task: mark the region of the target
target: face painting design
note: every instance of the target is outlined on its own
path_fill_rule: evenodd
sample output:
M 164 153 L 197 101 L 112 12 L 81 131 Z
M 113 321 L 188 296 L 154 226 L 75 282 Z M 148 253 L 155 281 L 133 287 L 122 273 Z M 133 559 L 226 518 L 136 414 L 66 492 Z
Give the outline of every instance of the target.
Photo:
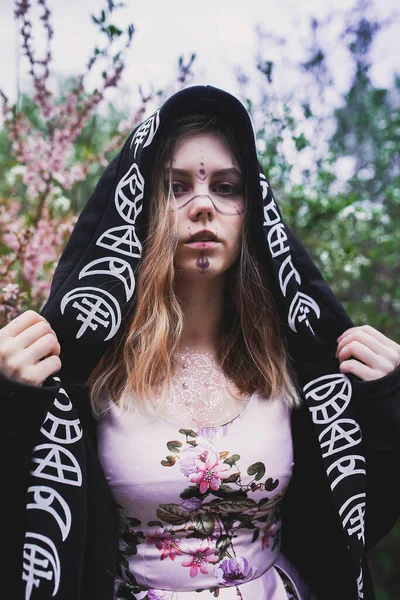
M 197 260 L 196 263 L 199 268 L 200 273 L 204 274 L 208 268 L 210 264 L 208 259 L 205 257 L 203 251 L 202 253 L 201 251 L 200 256 Z
M 196 134 L 183 139 L 178 145 L 167 173 L 171 178 L 173 201 L 171 209 L 177 220 L 179 242 L 175 258 L 175 263 L 180 272 L 189 274 L 194 269 L 197 274 L 209 274 L 214 276 L 222 274 L 233 264 L 239 253 L 245 207 L 244 188 L 242 175 L 231 149 L 224 140 L 214 133 L 209 132 Z

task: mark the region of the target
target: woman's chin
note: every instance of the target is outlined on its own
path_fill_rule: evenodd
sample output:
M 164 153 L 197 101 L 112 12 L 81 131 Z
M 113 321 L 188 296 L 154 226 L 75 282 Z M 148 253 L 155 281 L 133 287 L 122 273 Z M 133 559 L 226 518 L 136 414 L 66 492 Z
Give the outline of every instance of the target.
M 221 277 L 225 274 L 226 270 L 220 268 L 211 261 L 200 261 L 196 264 L 192 265 L 175 265 L 175 272 L 177 277 L 190 280 L 198 280 L 202 278 L 216 278 Z

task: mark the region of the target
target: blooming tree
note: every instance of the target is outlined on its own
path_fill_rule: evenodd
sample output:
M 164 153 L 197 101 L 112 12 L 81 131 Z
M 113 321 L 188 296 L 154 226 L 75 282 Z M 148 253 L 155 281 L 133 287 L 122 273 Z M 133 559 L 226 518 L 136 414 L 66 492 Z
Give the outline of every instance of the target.
M 69 198 L 73 187 L 85 181 L 92 166 L 96 165 L 107 166 L 107 155 L 120 147 L 127 135 L 144 117 L 149 103 L 155 94 L 153 90 L 146 96 L 139 87 L 140 101 L 130 117 L 122 120 L 117 131 L 105 144 L 100 152 L 77 153 L 76 149 L 85 127 L 106 101 L 107 90 L 118 87 L 125 67 L 127 53 L 133 40 L 134 26 L 130 23 L 123 31 L 113 23 L 115 11 L 124 5 L 107 0 L 106 8 L 92 18 L 104 43 L 94 48 L 83 72 L 74 78 L 73 83 L 61 96 L 52 90 L 51 63 L 52 59 L 51 44 L 54 35 L 47 0 L 39 0 L 41 36 L 46 42 L 43 55 L 37 56 L 33 34 L 36 30 L 32 20 L 32 2 L 28 0 L 15 0 L 14 14 L 19 26 L 22 53 L 27 61 L 33 90 L 32 97 L 34 111 L 30 113 L 18 102 L 12 105 L 5 93 L 0 89 L 4 123 L 10 145 L 12 163 L 7 173 L 7 190 L 1 194 L 0 227 L 0 328 L 27 307 L 39 311 L 48 294 L 56 263 L 77 219 Z M 178 83 L 182 88 L 191 76 L 192 57 L 186 65 L 180 56 Z M 88 75 L 97 70 L 101 73 L 101 85 L 90 90 L 87 83 Z

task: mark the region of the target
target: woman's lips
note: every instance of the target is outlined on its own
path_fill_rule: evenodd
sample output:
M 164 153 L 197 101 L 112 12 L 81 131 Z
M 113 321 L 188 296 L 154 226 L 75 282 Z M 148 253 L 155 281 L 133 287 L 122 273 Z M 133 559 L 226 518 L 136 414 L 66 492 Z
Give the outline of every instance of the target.
M 217 246 L 220 242 L 216 241 L 195 241 L 193 242 L 188 242 L 184 244 L 187 245 L 187 246 L 200 249 L 211 249 Z

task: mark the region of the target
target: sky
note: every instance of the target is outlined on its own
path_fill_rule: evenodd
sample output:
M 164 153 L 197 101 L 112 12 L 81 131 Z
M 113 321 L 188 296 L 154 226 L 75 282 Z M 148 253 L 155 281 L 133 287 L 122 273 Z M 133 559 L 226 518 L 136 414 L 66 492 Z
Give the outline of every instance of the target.
M 234 68 L 239 67 L 250 74 L 255 74 L 255 57 L 259 49 L 254 29 L 257 25 L 288 41 L 284 48 L 264 43 L 261 49 L 265 58 L 281 61 L 283 55 L 297 61 L 309 35 L 308 24 L 312 15 L 323 20 L 334 9 L 337 15 L 355 5 L 354 0 L 302 0 L 204 0 L 197 2 L 186 0 L 147 0 L 143 1 L 125 0 L 126 7 L 117 11 L 116 24 L 124 26 L 131 22 L 135 25 L 134 39 L 128 55 L 122 85 L 118 92 L 109 94 L 118 103 L 129 105 L 131 95 L 133 103 L 138 85 L 142 85 L 146 91 L 152 83 L 158 88 L 166 87 L 176 75 L 178 55 L 183 54 L 187 59 L 194 51 L 198 56 L 194 65 L 195 77 L 190 84 L 211 84 L 236 94 L 238 90 Z M 91 21 L 90 14 L 99 14 L 107 0 L 47 0 L 54 32 L 53 45 L 53 71 L 61 75 L 74 75 L 82 72 L 92 49 L 99 41 L 96 27 Z M 27 60 L 20 56 L 17 26 L 13 16 L 14 0 L 1 0 L 0 5 L 0 55 L 8 60 L 1 60 L 0 87 L 13 101 L 16 97 L 17 81 L 21 90 L 28 89 Z M 399 27 L 398 22 L 378 37 L 373 49 L 375 67 L 371 75 L 377 85 L 390 85 L 395 69 L 399 70 L 397 54 Z M 339 89 L 345 89 L 351 75 L 343 48 L 335 42 L 335 36 L 342 21 L 338 15 L 333 21 L 328 33 L 329 59 L 336 70 Z M 291 85 L 293 75 L 286 59 L 275 71 L 274 85 L 281 89 Z M 396 10 L 397 0 L 374 0 L 377 17 L 386 18 Z M 88 81 L 94 86 L 98 84 L 98 74 Z M 40 35 L 36 31 L 35 45 L 40 48 Z

